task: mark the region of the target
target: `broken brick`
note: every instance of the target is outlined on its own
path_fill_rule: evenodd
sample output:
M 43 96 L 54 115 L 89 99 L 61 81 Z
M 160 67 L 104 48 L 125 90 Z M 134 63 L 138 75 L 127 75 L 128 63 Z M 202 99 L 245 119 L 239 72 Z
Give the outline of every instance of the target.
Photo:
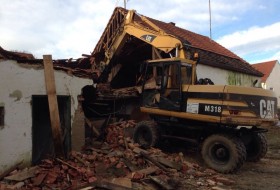
M 234 181 L 218 175 L 214 170 L 208 169 L 203 170 L 198 164 L 189 162 L 184 159 L 183 153 L 171 154 L 167 154 L 156 148 L 152 148 L 145 150 L 140 148 L 139 144 L 134 144 L 131 138 L 124 136 L 124 128 L 132 126 L 129 122 L 123 122 L 116 123 L 117 127 L 114 124 L 110 125 L 109 133 L 106 137 L 107 142 L 102 143 L 98 143 L 98 146 L 86 147 L 84 152 L 72 152 L 67 161 L 59 158 L 43 160 L 38 166 L 38 170 L 34 171 L 34 176 L 24 180 L 24 188 L 37 190 L 44 186 L 50 189 L 76 189 L 81 187 L 90 188 L 101 187 L 109 189 L 114 189 L 118 188 L 125 189 L 131 189 L 131 180 L 135 186 L 139 186 L 139 189 L 143 189 L 150 190 L 160 186 L 165 189 L 174 188 L 172 184 L 177 183 L 171 183 L 172 179 L 185 179 L 190 180 L 189 184 L 195 187 L 203 186 L 214 189 L 219 190 L 220 186 L 234 184 Z M 23 184 L 13 181 L 9 181 L 10 184 L 4 185 L 0 183 L 2 189 L 6 189 Z M 15 170 L 13 174 L 21 173 L 25 170 Z M 127 147 L 123 144 L 124 140 L 127 142 Z M 110 135 L 117 139 L 109 139 Z M 212 175 L 211 179 L 207 178 Z
M 45 180 L 47 184 L 53 184 L 56 180 L 58 176 L 57 173 L 51 172 L 50 171 L 47 175 Z
M 146 176 L 142 173 L 136 172 L 133 172 L 131 175 L 131 179 L 136 180 L 138 180 L 143 178 Z
M 97 180 L 97 178 L 93 176 L 89 178 L 88 181 L 90 183 L 96 182 Z
M 33 184 L 34 186 L 38 186 L 41 185 L 41 184 L 47 175 L 47 173 L 40 173 L 38 176 L 33 179 Z

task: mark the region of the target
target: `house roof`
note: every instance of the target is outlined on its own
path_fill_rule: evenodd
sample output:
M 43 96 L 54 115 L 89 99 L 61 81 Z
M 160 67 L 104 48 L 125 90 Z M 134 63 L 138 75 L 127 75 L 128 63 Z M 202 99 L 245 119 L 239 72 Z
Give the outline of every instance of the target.
M 263 74 L 255 69 L 247 62 L 232 52 L 213 40 L 206 36 L 201 35 L 185 29 L 178 27 L 172 23 L 167 23 L 153 19 L 149 18 L 151 21 L 166 32 L 173 35 L 178 37 L 178 38 L 183 40 L 188 46 L 190 46 L 198 52 L 200 56 L 200 63 L 202 64 L 234 71 L 248 74 L 258 76 L 263 76 Z
M 254 68 L 247 62 L 232 52 L 208 37 L 193 32 L 176 26 L 173 22 L 167 23 L 152 18 L 146 17 L 146 18 L 162 30 L 169 34 L 174 36 L 181 40 L 186 47 L 190 48 L 199 53 L 200 57 L 200 64 L 208 65 L 210 66 L 243 73 L 252 75 L 257 76 L 263 76 L 263 74 Z M 110 25 L 109 24 L 113 19 L 116 12 L 120 12 L 123 14 L 122 18 L 124 18 L 128 11 L 128 10 L 118 7 L 114 11 L 110 20 L 94 50 L 92 54 L 97 54 L 103 51 L 102 48 L 107 40 L 105 33 L 105 31 L 109 29 Z M 136 13 L 134 17 L 134 21 L 138 24 L 148 28 L 154 30 L 153 28 L 141 20 L 141 19 Z
M 274 67 L 278 61 L 277 60 L 273 60 L 271 61 L 264 62 L 253 64 L 252 66 L 256 69 L 264 74 L 264 75 L 261 79 L 262 82 L 266 82 L 267 79 L 272 71 Z

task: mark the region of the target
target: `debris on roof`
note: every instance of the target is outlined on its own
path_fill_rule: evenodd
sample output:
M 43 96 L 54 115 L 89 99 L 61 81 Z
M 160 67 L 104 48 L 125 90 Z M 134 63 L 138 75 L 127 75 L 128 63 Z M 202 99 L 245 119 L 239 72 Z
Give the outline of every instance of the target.
M 29 53 L 19 52 L 14 51 L 10 51 L 4 50 L 0 45 L 0 61 L 1 59 L 6 60 L 8 59 L 13 60 L 21 60 L 19 59 L 23 60 L 34 59 L 34 56 L 33 55 Z
M 53 60 L 53 65 L 55 70 L 61 70 L 65 72 L 70 75 L 83 78 L 89 78 L 91 79 L 94 72 L 91 67 L 93 65 L 90 63 L 91 59 L 87 55 L 86 57 L 75 59 L 69 58 L 71 59 L 61 59 Z M 33 55 L 28 53 L 15 52 L 11 51 L 4 50 L 1 46 L 0 48 L 0 60 L 14 60 L 21 64 L 26 64 L 32 66 L 42 66 L 43 68 L 43 59 L 35 59 Z

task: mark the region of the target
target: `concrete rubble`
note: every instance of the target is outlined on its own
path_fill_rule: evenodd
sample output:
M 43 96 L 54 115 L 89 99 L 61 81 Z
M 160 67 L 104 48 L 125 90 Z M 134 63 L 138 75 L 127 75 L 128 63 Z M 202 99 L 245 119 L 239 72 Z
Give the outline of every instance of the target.
M 192 163 L 186 160 L 182 152 L 178 153 L 165 153 L 156 148 L 152 148 L 145 150 L 133 143 L 128 131 L 135 126 L 135 122 L 131 120 L 110 124 L 106 129 L 105 142 L 94 141 L 91 146 L 86 146 L 82 152 L 71 152 L 67 159 L 53 158 L 42 160 L 40 164 L 29 168 L 19 169 L 15 166 L 14 170 L 5 175 L 0 183 L 0 189 L 62 189 L 77 189 L 81 190 L 96 189 L 123 190 L 131 190 L 182 189 L 214 189 L 218 190 L 231 189 L 236 182 L 210 169 L 202 167 L 195 163 Z

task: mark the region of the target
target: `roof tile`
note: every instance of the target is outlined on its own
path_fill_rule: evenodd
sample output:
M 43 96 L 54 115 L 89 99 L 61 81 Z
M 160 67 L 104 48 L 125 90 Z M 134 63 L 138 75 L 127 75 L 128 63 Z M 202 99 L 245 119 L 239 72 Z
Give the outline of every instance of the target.
M 200 56 L 204 58 L 200 59 L 201 64 L 209 65 L 215 67 L 223 68 L 229 70 L 253 75 L 258 76 L 263 76 L 263 74 L 255 69 L 247 62 L 232 52 L 213 40 L 206 36 L 201 35 L 185 29 L 178 27 L 173 24 L 160 21 L 151 18 L 147 18 L 151 21 L 164 31 L 179 38 L 184 42 L 196 49 L 200 49 Z M 209 56 L 210 53 L 213 56 Z
M 272 71 L 274 67 L 277 62 L 277 60 L 272 60 L 274 61 L 270 61 L 258 63 L 252 65 L 255 69 L 263 73 L 264 75 L 261 79 L 262 82 L 266 82 L 267 79 Z

